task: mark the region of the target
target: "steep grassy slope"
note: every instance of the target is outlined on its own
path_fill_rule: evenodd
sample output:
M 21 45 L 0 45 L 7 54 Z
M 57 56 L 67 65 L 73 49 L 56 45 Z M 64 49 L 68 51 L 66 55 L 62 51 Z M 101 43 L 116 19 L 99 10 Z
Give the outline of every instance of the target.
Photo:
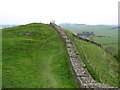
M 86 65 L 89 72 L 96 81 L 100 82 L 105 83 L 112 86 L 118 87 L 118 64 L 116 59 L 111 55 L 104 51 L 105 50 L 93 44 L 80 40 L 74 37 L 73 37 L 71 33 L 67 31 L 65 31 L 70 38 L 72 40 L 76 47 L 83 61 Z
M 77 87 L 74 80 L 71 72 L 70 65 L 68 61 L 66 48 L 63 42 L 60 37 L 53 29 L 50 25 L 39 23 L 32 23 L 34 24 L 22 25 L 20 26 L 3 29 L 3 79 L 2 77 L 3 83 L 2 82 L 3 88 L 73 88 Z

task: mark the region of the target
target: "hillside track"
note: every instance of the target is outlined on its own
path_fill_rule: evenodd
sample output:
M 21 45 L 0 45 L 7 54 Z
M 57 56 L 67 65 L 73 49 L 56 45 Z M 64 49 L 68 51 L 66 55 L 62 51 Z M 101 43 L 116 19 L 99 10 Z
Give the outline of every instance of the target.
M 58 35 L 58 33 L 54 30 L 50 24 L 36 23 L 31 23 L 33 24 L 22 25 L 15 27 L 14 27 L 3 29 L 3 54 L 3 68 L 2 75 L 3 73 L 2 82 L 3 80 L 2 84 L 3 88 L 76 88 L 77 86 L 73 78 L 72 73 L 70 70 L 70 68 L 67 56 L 67 51 L 64 44 L 62 40 Z
M 51 63 L 52 63 L 53 58 L 56 57 L 62 53 L 63 53 L 63 49 L 62 49 L 57 53 L 56 53 L 49 57 L 49 58 L 47 62 L 46 66 L 45 66 L 47 71 L 44 72 L 47 72 L 46 76 L 47 74 L 49 79 L 52 83 L 52 86 L 50 87 L 56 87 L 57 88 L 58 87 L 56 79 L 52 73 Z M 61 44 L 60 45 L 61 47 Z

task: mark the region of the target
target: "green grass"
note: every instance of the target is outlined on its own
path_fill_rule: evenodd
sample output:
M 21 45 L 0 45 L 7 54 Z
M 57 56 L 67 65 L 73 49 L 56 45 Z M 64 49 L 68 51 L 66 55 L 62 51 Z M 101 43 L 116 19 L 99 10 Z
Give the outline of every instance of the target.
M 105 51 L 104 49 L 97 46 L 93 44 L 80 40 L 72 36 L 71 32 L 67 31 L 65 31 L 71 40 L 72 40 L 76 47 L 79 53 L 81 58 L 86 65 L 89 72 L 96 81 L 108 84 L 108 85 L 118 87 L 118 63 L 117 61 L 113 56 L 106 52 Z
M 60 37 L 51 26 L 52 25 L 46 24 L 38 23 L 34 23 L 32 24 L 22 25 L 20 26 L 3 29 L 2 34 L 3 32 L 3 41 L 2 45 L 3 45 L 2 51 L 3 55 L 3 69 L 2 74 L 3 72 L 3 76 L 2 78 L 3 82 L 2 84 L 3 88 L 76 88 L 77 86 L 75 83 L 70 67 L 69 60 L 68 60 L 66 48 L 61 38 Z M 29 35 L 26 35 L 26 33 L 29 33 Z

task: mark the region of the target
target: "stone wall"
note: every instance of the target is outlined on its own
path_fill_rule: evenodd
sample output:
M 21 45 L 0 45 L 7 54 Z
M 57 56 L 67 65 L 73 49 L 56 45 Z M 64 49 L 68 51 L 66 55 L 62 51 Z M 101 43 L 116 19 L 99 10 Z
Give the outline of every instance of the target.
M 51 23 L 52 25 L 55 29 L 61 36 L 64 40 L 67 48 L 68 55 L 73 72 L 74 76 L 74 77 L 76 81 L 76 84 L 77 82 L 79 88 L 113 88 L 115 87 L 110 87 L 109 85 L 101 83 L 96 82 L 91 76 L 88 71 L 85 65 L 82 61 L 74 45 L 70 40 L 64 31 L 59 27 L 55 24 L 53 23 Z
M 82 40 L 96 45 L 101 47 L 102 45 L 96 42 L 86 39 L 74 34 L 72 34 L 73 36 Z

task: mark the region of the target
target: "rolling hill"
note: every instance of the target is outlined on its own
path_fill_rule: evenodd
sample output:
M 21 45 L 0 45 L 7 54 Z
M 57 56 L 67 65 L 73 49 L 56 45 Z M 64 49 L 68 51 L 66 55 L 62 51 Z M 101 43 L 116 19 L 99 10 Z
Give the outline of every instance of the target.
M 2 80 L 3 80 L 2 84 L 3 88 L 77 88 L 77 86 L 73 77 L 73 73 L 71 69 L 68 57 L 68 54 L 64 42 L 60 36 L 53 28 L 50 24 L 36 23 L 31 23 L 33 24 L 22 25 L 15 27 L 13 27 L 2 29 L 3 39 L 2 47 L 3 63 L 2 61 L 3 66 L 3 70 L 2 71 L 3 75 Z M 97 82 L 105 83 L 112 86 L 117 87 L 118 85 L 118 65 L 117 61 L 112 55 L 108 53 L 102 48 L 90 43 L 80 40 L 77 38 L 73 37 L 71 32 L 65 30 L 66 33 L 72 42 L 73 42 L 77 49 L 81 58 L 85 64 L 89 72 L 92 76 Z
M 77 86 L 74 81 L 70 67 L 69 61 L 68 60 L 66 48 L 61 38 L 60 37 L 52 27 L 48 24 L 36 23 L 31 23 L 33 24 L 21 25 L 16 27 L 12 27 L 4 29 L 2 29 L 3 37 L 2 36 L 3 40 L 2 46 L 3 45 L 2 49 L 3 57 L 3 67 L 2 74 L 3 72 L 2 82 L 3 80 L 2 84 L 3 88 L 76 88 Z
M 59 24 L 59 26 L 63 27 L 65 29 L 70 31 L 75 34 L 83 32 L 94 32 L 94 34 L 100 36 L 98 35 L 102 36 L 106 36 L 109 38 L 103 37 L 95 37 L 91 39 L 97 42 L 100 43 L 101 43 L 105 50 L 114 56 L 116 56 L 117 53 L 118 55 L 118 30 L 117 26 L 113 25 L 83 25 L 79 24 L 81 25 L 77 24 L 79 25 L 73 24 L 68 24 L 64 23 L 66 24 Z

